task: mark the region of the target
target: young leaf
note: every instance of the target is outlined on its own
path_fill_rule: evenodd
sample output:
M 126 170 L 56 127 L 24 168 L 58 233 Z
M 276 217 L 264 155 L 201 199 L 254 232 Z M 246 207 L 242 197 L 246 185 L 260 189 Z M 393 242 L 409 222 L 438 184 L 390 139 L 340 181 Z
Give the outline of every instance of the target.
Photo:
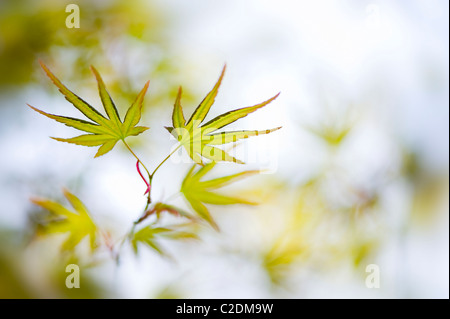
M 47 199 L 42 199 L 36 198 L 30 199 L 33 203 L 51 212 L 54 218 L 51 218 L 50 221 L 43 225 L 44 234 L 63 233 L 69 233 L 67 238 L 62 247 L 63 250 L 73 250 L 80 242 L 84 237 L 89 236 L 92 251 L 96 245 L 97 228 L 95 224 L 92 220 L 84 204 L 74 195 L 65 189 L 63 191 L 65 196 L 75 211 L 70 210 L 58 203 Z
M 156 238 L 158 234 L 171 231 L 167 228 L 157 227 L 151 227 L 154 225 L 150 225 L 145 227 L 134 233 L 131 242 L 133 249 L 136 254 L 138 253 L 138 243 L 145 244 L 152 248 L 162 255 L 165 255 L 157 242 L 156 243 Z
M 180 101 L 182 93 L 181 86 L 178 92 L 174 106 L 172 117 L 172 123 L 173 127 L 165 127 L 180 143 L 186 150 L 191 158 L 198 164 L 203 164 L 202 158 L 206 158 L 213 161 L 227 161 L 239 163 L 244 163 L 233 157 L 224 151 L 210 145 L 221 145 L 236 142 L 241 139 L 259 135 L 267 134 L 282 128 L 278 127 L 273 129 L 259 131 L 255 130 L 245 131 L 216 132 L 217 130 L 242 118 L 268 104 L 278 97 L 279 93 L 268 100 L 256 105 L 242 108 L 231 111 L 218 116 L 205 124 L 201 125 L 213 104 L 224 75 L 226 67 L 224 66 L 223 70 L 216 84 L 195 110 L 189 120 L 186 123 Z
M 179 217 L 183 217 L 188 219 L 194 222 L 198 219 L 194 216 L 179 208 L 172 205 L 166 204 L 161 202 L 157 202 L 153 207 L 153 208 L 148 209 L 145 213 L 137 222 L 138 223 L 142 222 L 144 220 L 150 216 L 155 214 L 157 218 L 161 218 L 160 217 L 163 212 L 166 212 L 175 216 Z
M 27 104 L 30 108 L 43 115 L 71 127 L 89 133 L 72 138 L 52 138 L 58 141 L 71 143 L 86 146 L 100 146 L 95 156 L 98 157 L 107 153 L 114 148 L 115 144 L 120 140 L 124 141 L 126 137 L 139 135 L 149 128 L 137 125 L 140 119 L 143 100 L 145 94 L 148 88 L 149 82 L 147 82 L 142 90 L 138 95 L 135 102 L 130 106 L 122 123 L 117 109 L 112 99 L 107 91 L 104 83 L 98 71 L 93 66 L 91 69 L 95 77 L 98 84 L 99 93 L 107 118 L 86 102 L 72 92 L 57 79 L 55 75 L 50 71 L 44 63 L 40 61 L 41 66 L 47 75 L 53 82 L 64 96 L 71 103 L 92 122 L 74 118 L 61 116 L 47 113 Z
M 154 223 L 144 227 L 138 231 L 134 233 L 131 242 L 133 249 L 136 254 L 138 253 L 138 244 L 144 244 L 150 247 L 155 250 L 162 255 L 165 255 L 158 242 L 158 238 L 164 238 L 176 240 L 191 239 L 199 239 L 193 230 L 188 228 L 193 224 L 183 224 L 173 225 L 169 227 L 154 227 Z
M 155 212 L 158 217 L 164 212 L 167 212 L 175 216 L 180 217 L 184 217 L 193 221 L 195 221 L 195 216 L 194 216 L 183 210 L 179 208 L 172 205 L 166 204 L 159 202 L 155 204 L 154 209 Z
M 290 271 L 303 254 L 307 251 L 302 239 L 297 234 L 295 235 L 283 233 L 281 237 L 275 241 L 273 245 L 262 255 L 262 263 L 264 268 L 273 284 L 280 285 L 284 283 L 289 277 Z
M 203 166 L 195 172 L 194 172 L 196 165 L 193 165 L 182 182 L 181 191 L 186 199 L 197 214 L 212 225 L 218 231 L 218 227 L 208 210 L 204 204 L 224 205 L 237 204 L 242 204 L 253 205 L 255 203 L 239 198 L 231 197 L 215 193 L 213 190 L 220 188 L 242 178 L 259 173 L 259 171 L 247 171 L 206 181 L 201 181 L 201 178 L 205 175 L 216 165 L 214 161 Z

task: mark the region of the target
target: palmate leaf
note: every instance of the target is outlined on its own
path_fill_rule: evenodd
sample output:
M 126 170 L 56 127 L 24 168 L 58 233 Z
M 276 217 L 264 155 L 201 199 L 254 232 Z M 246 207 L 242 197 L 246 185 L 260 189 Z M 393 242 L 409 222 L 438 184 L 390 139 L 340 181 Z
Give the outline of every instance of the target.
M 95 68 L 90 66 L 98 84 L 99 94 L 107 117 L 104 116 L 94 108 L 63 85 L 47 67 L 44 63 L 40 61 L 41 66 L 47 75 L 53 82 L 68 101 L 72 104 L 91 121 L 51 114 L 42 111 L 28 104 L 28 106 L 37 112 L 47 117 L 74 128 L 89 133 L 72 138 L 52 138 L 58 141 L 71 143 L 86 146 L 100 146 L 95 156 L 96 157 L 103 155 L 112 150 L 116 143 L 120 140 L 124 141 L 126 137 L 138 135 L 147 130 L 149 127 L 140 126 L 136 126 L 140 120 L 143 101 L 145 95 L 148 88 L 149 82 L 146 83 L 134 102 L 129 108 L 122 122 L 112 99 L 106 89 L 103 81 L 100 75 Z
M 161 215 L 165 212 L 174 216 L 179 217 L 183 217 L 193 222 L 197 221 L 197 218 L 193 215 L 175 206 L 167 204 L 160 202 L 158 202 L 154 204 L 153 208 L 148 209 L 142 217 L 136 222 L 139 223 L 147 218 L 152 215 L 156 215 L 157 219 L 159 219 Z
M 96 225 L 92 220 L 84 204 L 74 195 L 64 188 L 64 195 L 70 203 L 74 210 L 73 211 L 56 202 L 46 199 L 35 198 L 31 199 L 33 203 L 47 210 L 52 213 L 52 217 L 49 221 L 42 225 L 44 234 L 65 233 L 70 233 L 62 246 L 62 250 L 73 250 L 80 242 L 84 237 L 89 236 L 91 249 L 94 249 L 96 245 L 97 229 Z
M 166 227 L 161 227 L 155 226 L 155 222 L 149 225 L 142 228 L 138 231 L 134 233 L 131 240 L 131 244 L 135 253 L 137 254 L 139 245 L 142 244 L 146 245 L 153 249 L 162 255 L 166 255 L 162 249 L 159 244 L 159 240 L 164 238 L 167 239 L 179 240 L 198 239 L 198 237 L 195 232 L 195 228 L 193 223 L 179 224 L 174 225 Z
M 216 163 L 217 162 L 211 162 L 201 167 L 195 172 L 196 165 L 193 165 L 182 182 L 181 191 L 186 199 L 197 214 L 218 230 L 218 227 L 211 215 L 205 204 L 221 205 L 240 204 L 254 205 L 255 203 L 239 198 L 226 196 L 213 192 L 214 190 L 227 185 L 239 179 L 253 175 L 258 174 L 258 170 L 247 171 L 206 181 L 201 181 L 202 177 L 212 170 Z
M 158 218 L 164 212 L 168 212 L 168 213 L 178 217 L 183 217 L 188 219 L 192 221 L 195 221 L 196 217 L 189 213 L 175 206 L 167 204 L 160 202 L 159 202 L 154 205 L 154 210 Z
M 186 150 L 191 158 L 198 164 L 203 164 L 203 157 L 213 161 L 227 161 L 239 163 L 244 163 L 226 152 L 213 146 L 226 144 L 250 137 L 270 133 L 281 128 L 281 127 L 261 131 L 253 130 L 221 132 L 215 132 L 219 129 L 236 121 L 261 108 L 268 104 L 278 97 L 279 93 L 268 100 L 256 105 L 233 110 L 218 116 L 210 121 L 202 125 L 203 122 L 214 102 L 216 97 L 225 72 L 226 67 L 225 65 L 216 84 L 199 105 L 193 113 L 189 120 L 186 123 L 181 104 L 181 99 L 182 91 L 181 86 L 178 92 L 174 106 L 172 117 L 172 123 L 173 127 L 165 127 L 180 143 Z

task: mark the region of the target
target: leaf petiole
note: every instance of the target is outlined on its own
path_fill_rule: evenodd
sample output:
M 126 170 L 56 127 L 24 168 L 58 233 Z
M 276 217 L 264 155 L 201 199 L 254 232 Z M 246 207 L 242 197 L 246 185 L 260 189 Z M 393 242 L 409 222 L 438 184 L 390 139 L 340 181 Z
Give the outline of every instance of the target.
M 136 165 L 137 170 L 139 174 L 145 183 L 147 187 L 147 188 L 144 194 L 148 194 L 147 198 L 147 204 L 145 209 L 144 212 L 147 211 L 148 207 L 151 202 L 151 189 L 153 177 L 160 167 L 181 147 L 181 145 L 177 146 L 159 165 L 155 168 L 151 174 L 150 173 L 149 171 L 140 159 L 133 151 L 129 145 L 128 145 L 124 139 L 122 139 L 123 142 L 126 147 L 129 151 L 136 159 L 137 160 Z M 140 167 L 139 168 L 140 164 L 144 168 L 148 176 L 148 182 L 145 178 L 141 172 Z
M 181 147 L 181 144 L 175 148 L 160 164 L 156 167 L 150 176 L 151 180 L 152 179 L 157 170 L 162 166 L 164 162 L 166 162 L 171 156 L 172 155 Z
M 147 191 L 144 193 L 146 194 L 148 193 L 147 207 L 151 202 L 151 191 L 150 193 L 151 187 L 151 183 L 152 177 L 145 165 L 143 163 L 138 156 L 137 156 L 123 138 L 122 141 L 126 147 L 135 158 L 136 158 L 137 162 L 136 166 L 138 171 L 138 172 L 146 184 L 147 186 Z M 149 178 L 149 182 L 147 182 L 140 171 L 139 167 L 139 163 L 143 167 L 148 175 Z
M 149 192 L 151 187 L 150 185 L 142 174 L 139 167 L 140 162 L 139 159 L 136 163 L 136 167 L 139 174 L 143 180 L 144 182 L 147 186 L 147 188 L 144 194 L 145 195 Z

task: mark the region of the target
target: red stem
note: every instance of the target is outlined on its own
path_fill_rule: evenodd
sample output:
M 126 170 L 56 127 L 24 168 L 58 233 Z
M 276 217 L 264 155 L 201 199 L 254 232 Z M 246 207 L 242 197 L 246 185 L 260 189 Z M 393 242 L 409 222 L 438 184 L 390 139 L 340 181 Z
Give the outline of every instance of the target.
M 139 159 L 136 163 L 136 167 L 139 174 L 145 183 L 147 187 L 146 191 L 145 191 L 144 195 L 148 193 L 150 191 L 150 187 L 151 187 L 149 183 L 146 180 L 142 174 L 139 167 L 140 162 Z

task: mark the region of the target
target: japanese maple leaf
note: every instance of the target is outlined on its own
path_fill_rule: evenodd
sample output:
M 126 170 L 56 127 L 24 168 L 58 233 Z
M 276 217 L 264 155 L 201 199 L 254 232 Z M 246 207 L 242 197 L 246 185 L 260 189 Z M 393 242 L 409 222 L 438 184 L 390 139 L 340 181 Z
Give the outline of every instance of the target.
M 214 228 L 218 229 L 218 227 L 207 208 L 204 204 L 222 205 L 239 204 L 255 205 L 255 203 L 239 198 L 231 197 L 213 192 L 214 190 L 223 187 L 241 178 L 260 173 L 257 170 L 247 171 L 206 181 L 201 181 L 201 178 L 204 176 L 215 166 L 216 162 L 211 162 L 201 167 L 195 172 L 196 165 L 193 165 L 189 172 L 187 174 L 182 183 L 181 191 L 195 212 L 202 218 L 211 224 Z
M 143 100 L 149 84 L 148 81 L 128 110 L 123 121 L 121 120 L 117 109 L 112 99 L 106 89 L 103 81 L 100 75 L 95 68 L 90 66 L 98 84 L 99 93 L 107 118 L 90 105 L 63 85 L 57 77 L 40 61 L 41 66 L 47 75 L 58 88 L 68 101 L 72 104 L 91 121 L 51 114 L 42 111 L 28 104 L 32 109 L 39 113 L 66 125 L 88 133 L 72 138 L 52 138 L 58 141 L 66 142 L 86 146 L 100 146 L 95 156 L 98 157 L 105 154 L 111 150 L 119 140 L 125 141 L 125 137 L 138 135 L 148 129 L 148 127 L 140 126 L 136 126 L 140 120 Z
M 226 66 L 224 67 L 218 81 L 192 114 L 189 120 L 186 122 L 180 101 L 182 93 L 181 86 L 178 92 L 174 106 L 172 117 L 172 121 L 173 127 L 165 127 L 180 143 L 186 150 L 191 158 L 198 164 L 203 164 L 202 158 L 206 158 L 213 161 L 227 161 L 239 163 L 244 163 L 226 152 L 214 146 L 226 144 L 250 137 L 270 133 L 281 128 L 281 127 L 265 130 L 251 130 L 220 132 L 216 131 L 234 122 L 263 107 L 271 102 L 278 97 L 279 93 L 268 100 L 256 105 L 233 110 L 218 116 L 206 123 L 202 124 L 210 109 L 213 104 L 225 72 Z
M 61 247 L 65 250 L 73 250 L 80 242 L 84 237 L 89 236 L 90 240 L 91 249 L 94 249 L 96 244 L 97 228 L 95 224 L 92 220 L 85 206 L 75 195 L 64 189 L 64 195 L 73 207 L 74 211 L 69 209 L 59 203 L 46 199 L 36 198 L 30 199 L 33 203 L 51 212 L 53 217 L 50 221 L 43 225 L 43 233 L 47 234 L 62 233 L 69 233 L 68 237 Z
M 196 232 L 195 234 L 196 229 L 192 223 L 178 224 L 167 227 L 160 227 L 155 225 L 155 223 L 151 223 L 150 225 L 144 227 L 138 231 L 134 233 L 131 242 L 133 249 L 136 254 L 138 253 L 138 246 L 141 244 L 147 245 L 162 255 L 168 256 L 164 251 L 159 244 L 160 239 L 186 240 L 193 239 L 198 239 Z

